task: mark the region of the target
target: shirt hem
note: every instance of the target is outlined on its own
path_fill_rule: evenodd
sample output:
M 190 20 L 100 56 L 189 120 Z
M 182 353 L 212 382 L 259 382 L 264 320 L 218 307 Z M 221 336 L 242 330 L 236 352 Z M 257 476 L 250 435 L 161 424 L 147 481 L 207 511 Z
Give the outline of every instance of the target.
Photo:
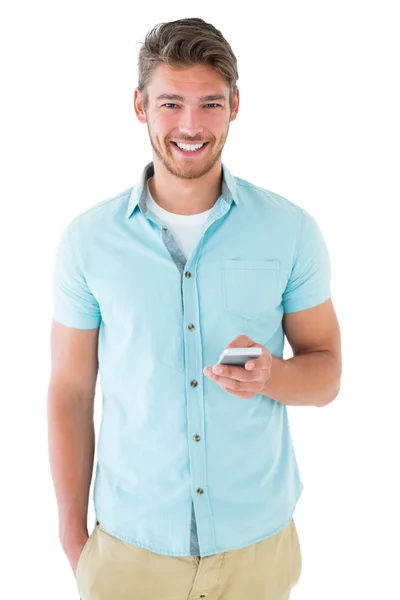
M 243 543 L 239 546 L 223 547 L 216 548 L 211 551 L 207 551 L 203 554 L 196 555 L 202 558 L 204 557 L 239 549 L 252 545 L 274 536 L 287 526 L 293 517 L 296 506 L 301 496 L 304 487 L 302 484 L 289 517 L 280 526 L 271 533 L 264 534 L 255 539 Z M 194 555 L 181 552 L 177 552 L 171 553 L 171 551 L 159 549 L 149 545 L 145 545 L 123 535 L 104 526 L 100 518 L 98 519 L 101 528 L 111 535 L 123 541 L 137 546 L 148 551 L 167 556 L 174 557 L 182 557 L 180 556 L 190 557 Z

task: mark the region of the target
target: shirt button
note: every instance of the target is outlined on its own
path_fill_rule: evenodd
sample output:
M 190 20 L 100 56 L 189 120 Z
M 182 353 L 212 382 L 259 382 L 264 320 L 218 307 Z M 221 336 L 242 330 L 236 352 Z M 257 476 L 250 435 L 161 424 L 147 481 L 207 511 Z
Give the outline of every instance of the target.
M 186 278 L 190 278 L 191 276 L 191 274 L 188 270 L 186 273 L 185 271 L 185 276 Z
M 197 494 L 202 495 L 203 494 L 203 490 L 200 488 L 198 489 L 197 490 Z
M 201 440 L 199 439 L 201 439 L 199 435 L 197 435 L 193 437 L 193 440 L 197 442 Z
M 193 324 L 189 324 L 188 327 L 188 329 L 192 331 L 193 329 L 194 331 L 195 327 Z
M 192 387 L 196 387 L 198 384 L 199 383 L 195 380 L 192 380 L 190 383 L 190 384 Z

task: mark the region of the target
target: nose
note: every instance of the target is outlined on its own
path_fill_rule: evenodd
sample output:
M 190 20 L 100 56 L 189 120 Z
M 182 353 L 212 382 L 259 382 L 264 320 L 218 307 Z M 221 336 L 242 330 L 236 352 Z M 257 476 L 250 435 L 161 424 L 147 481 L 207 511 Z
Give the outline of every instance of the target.
M 204 127 L 201 123 L 201 119 L 200 114 L 197 108 L 187 107 L 182 110 L 179 126 L 180 133 L 193 137 L 197 134 L 203 135 Z

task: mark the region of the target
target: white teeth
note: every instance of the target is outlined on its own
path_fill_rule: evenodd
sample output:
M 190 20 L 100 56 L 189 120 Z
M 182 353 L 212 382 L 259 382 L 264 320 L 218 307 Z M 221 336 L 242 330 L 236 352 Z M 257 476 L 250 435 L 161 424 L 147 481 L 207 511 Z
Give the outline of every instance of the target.
M 177 143 L 177 146 L 181 149 L 185 150 L 186 151 L 194 151 L 200 149 L 204 144 L 191 145 L 187 144 L 183 144 Z

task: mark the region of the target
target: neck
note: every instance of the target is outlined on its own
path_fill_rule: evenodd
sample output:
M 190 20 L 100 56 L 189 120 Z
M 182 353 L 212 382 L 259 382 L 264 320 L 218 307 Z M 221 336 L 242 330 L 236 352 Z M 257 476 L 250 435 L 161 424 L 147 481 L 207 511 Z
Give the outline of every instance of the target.
M 200 177 L 193 179 L 184 179 L 174 175 L 167 170 L 163 163 L 155 156 L 153 159 L 154 169 L 154 175 L 149 182 L 149 186 L 150 192 L 155 202 L 164 209 L 172 213 L 184 215 L 190 215 L 202 213 L 212 208 L 221 195 L 222 175 L 222 165 L 220 160 L 205 174 Z

